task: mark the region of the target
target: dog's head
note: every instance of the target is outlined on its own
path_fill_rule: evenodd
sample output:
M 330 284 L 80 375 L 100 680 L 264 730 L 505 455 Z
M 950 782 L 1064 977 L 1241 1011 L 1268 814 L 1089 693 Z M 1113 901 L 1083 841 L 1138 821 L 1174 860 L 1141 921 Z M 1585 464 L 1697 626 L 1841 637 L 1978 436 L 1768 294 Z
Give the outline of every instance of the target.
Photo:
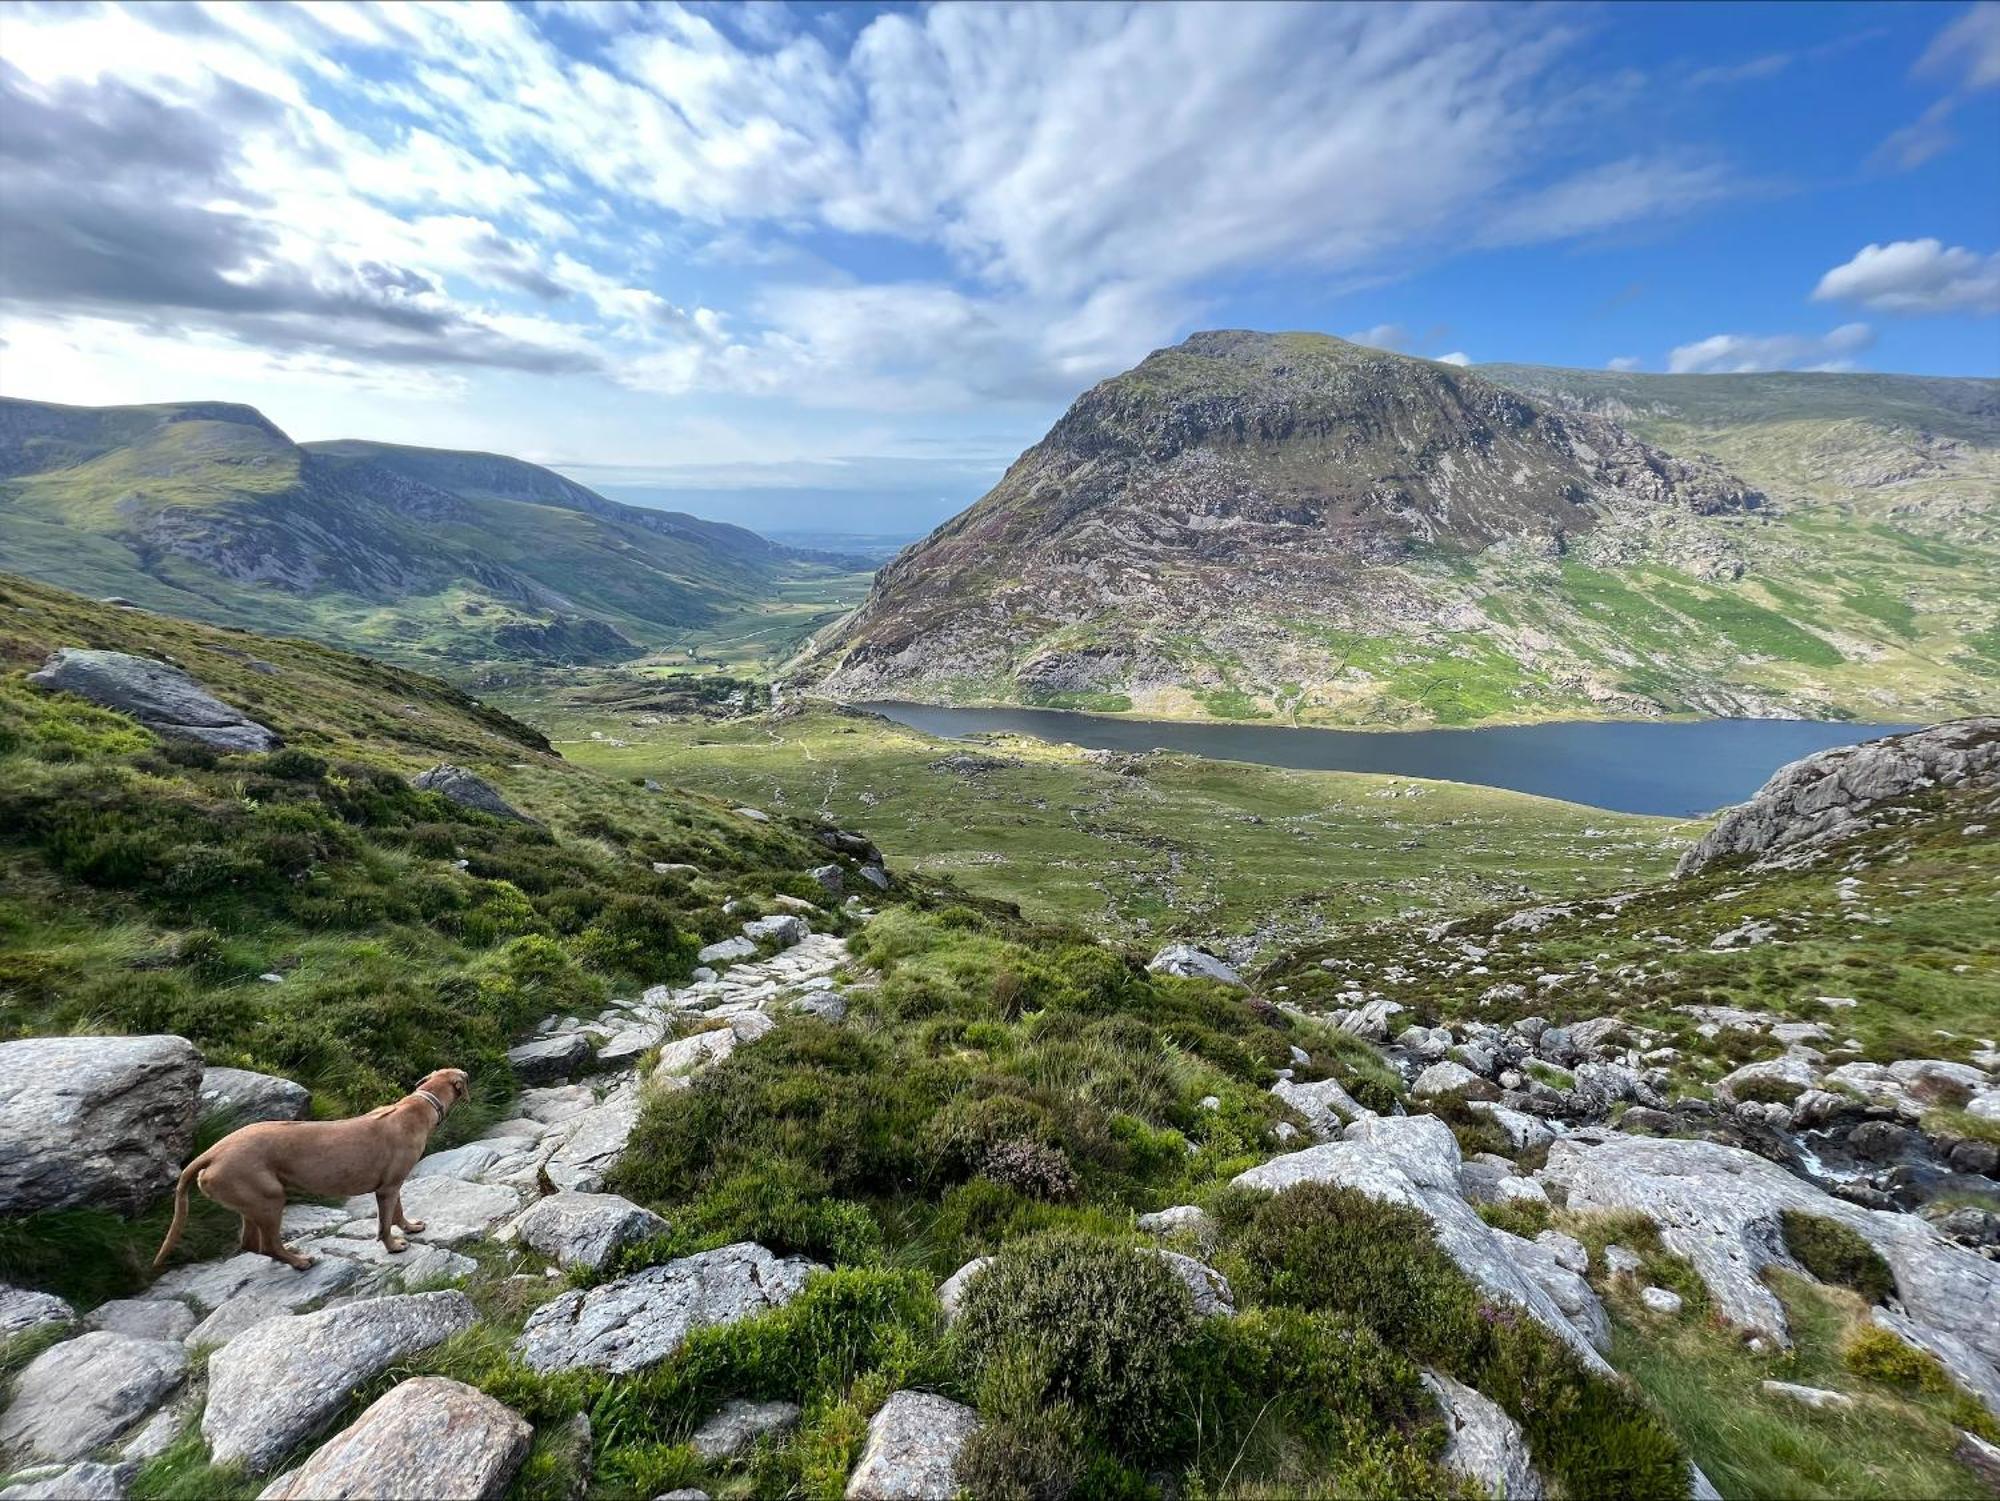
M 469 1093 L 469 1075 L 462 1069 L 446 1068 L 432 1072 L 419 1082 L 418 1088 L 434 1097 L 448 1107 L 462 1101 Z

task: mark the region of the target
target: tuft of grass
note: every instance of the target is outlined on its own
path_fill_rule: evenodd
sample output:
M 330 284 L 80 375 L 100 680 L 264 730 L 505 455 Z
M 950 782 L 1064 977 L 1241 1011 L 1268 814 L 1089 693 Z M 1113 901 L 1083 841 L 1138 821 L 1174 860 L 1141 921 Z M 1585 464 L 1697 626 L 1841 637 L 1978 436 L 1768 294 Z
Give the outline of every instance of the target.
M 1852 1289 L 1873 1304 L 1882 1302 L 1897 1291 L 1894 1276 L 1887 1263 L 1862 1236 L 1840 1223 L 1797 1210 L 1785 1210 L 1781 1216 L 1781 1228 L 1787 1252 L 1819 1281 Z

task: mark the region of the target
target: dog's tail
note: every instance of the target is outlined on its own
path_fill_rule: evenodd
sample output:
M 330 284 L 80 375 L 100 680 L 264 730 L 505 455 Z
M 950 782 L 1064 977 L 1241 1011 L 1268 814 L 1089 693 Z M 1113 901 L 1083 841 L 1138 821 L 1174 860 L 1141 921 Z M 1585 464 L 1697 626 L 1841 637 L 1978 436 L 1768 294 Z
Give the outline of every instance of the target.
M 174 1211 L 171 1222 L 162 1245 L 154 1258 L 153 1266 L 156 1270 L 162 1266 L 180 1239 L 187 1215 L 189 1188 L 197 1174 L 211 1162 L 212 1150 L 199 1155 L 182 1170 L 176 1183 Z

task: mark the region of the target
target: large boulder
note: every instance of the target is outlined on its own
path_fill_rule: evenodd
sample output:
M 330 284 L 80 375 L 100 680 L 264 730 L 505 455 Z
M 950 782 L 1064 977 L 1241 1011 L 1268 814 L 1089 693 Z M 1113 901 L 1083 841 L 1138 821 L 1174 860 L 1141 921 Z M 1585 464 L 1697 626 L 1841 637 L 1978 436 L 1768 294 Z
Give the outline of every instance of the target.
M 214 1067 L 203 1070 L 198 1089 L 201 1114 L 224 1116 L 237 1126 L 266 1121 L 294 1121 L 306 1118 L 310 1103 L 310 1093 L 304 1086 L 283 1077 L 230 1067 Z
M 22 1459 L 62 1462 L 79 1460 L 128 1431 L 163 1401 L 185 1377 L 189 1357 L 177 1342 L 137 1339 L 107 1331 L 95 1331 L 50 1347 L 28 1364 L 17 1378 L 10 1404 L 0 1416 L 0 1451 Z
M 535 1039 L 508 1049 L 506 1058 L 517 1077 L 525 1084 L 540 1084 L 567 1079 L 583 1068 L 592 1059 L 593 1047 L 591 1035 L 579 1030 Z
M 1346 1138 L 1274 1158 L 1236 1176 L 1237 1185 L 1277 1192 L 1305 1182 L 1337 1183 L 1376 1198 L 1416 1209 L 1431 1220 L 1439 1245 L 1487 1296 L 1519 1305 L 1568 1344 L 1593 1370 L 1609 1370 L 1590 1342 L 1536 1278 L 1515 1262 L 1508 1243 L 1463 1200 L 1460 1184 L 1460 1152 L 1450 1130 L 1434 1116 L 1365 1117 L 1346 1128 Z
M 1348 1122 L 1373 1113 L 1362 1106 L 1336 1080 L 1329 1079 L 1308 1083 L 1297 1083 L 1284 1079 L 1272 1086 L 1271 1093 L 1305 1119 L 1309 1130 L 1316 1139 L 1324 1141 L 1337 1139 Z
M 47 690 L 72 693 L 100 706 L 128 716 L 159 736 L 196 742 L 224 752 L 263 752 L 283 744 L 278 734 L 212 694 L 181 669 L 162 662 L 118 652 L 64 647 L 27 680 Z
M 372 1403 L 354 1423 L 323 1445 L 304 1465 L 280 1478 L 262 1492 L 258 1501 L 368 1501 L 388 1497 L 446 1497 L 472 1501 L 495 1501 L 504 1494 L 527 1453 L 534 1431 L 529 1423 L 497 1400 L 460 1381 L 431 1376 L 406 1380 Z
M 1236 970 L 1219 958 L 1192 944 L 1176 943 L 1163 948 L 1154 955 L 1147 965 L 1148 972 L 1186 978 L 1208 980 L 1238 988 L 1249 988 Z
M 209 1396 L 200 1427 L 216 1464 L 239 1462 L 252 1474 L 262 1473 L 338 1414 L 357 1387 L 397 1362 L 473 1326 L 477 1311 L 462 1292 L 448 1291 L 388 1297 L 335 1306 L 315 1313 L 274 1317 L 242 1333 L 212 1357 L 209 1367 Z
M 1543 1176 L 1566 1189 L 1571 1210 L 1629 1210 L 1643 1213 L 1659 1227 L 1664 1246 L 1692 1262 L 1725 1318 L 1779 1343 L 1789 1340 L 1783 1306 L 1761 1277 L 1769 1266 L 1802 1272 L 1785 1248 L 1780 1217 L 1788 1208 L 1833 1220 L 1867 1239 L 1889 1266 L 1908 1318 L 1961 1340 L 1989 1364 L 2000 1362 L 2000 1266 L 1959 1248 L 1918 1216 L 1862 1209 L 1826 1193 L 1749 1151 L 1705 1141 L 1632 1137 L 1601 1129 L 1577 1133 L 1553 1143 Z
M 665 1231 L 666 1223 L 658 1215 L 615 1194 L 560 1192 L 540 1199 L 514 1222 L 513 1233 L 521 1243 L 567 1268 L 582 1267 L 600 1270 L 622 1247 Z
M 957 1459 L 981 1424 L 976 1410 L 932 1393 L 900 1391 L 891 1395 L 869 1423 L 866 1449 L 845 1490 L 846 1501 L 933 1501 L 958 1494 Z
M 783 1305 L 796 1296 L 820 1265 L 800 1257 L 779 1257 L 754 1242 L 743 1242 L 654 1266 L 590 1289 L 566 1292 L 532 1313 L 514 1349 L 526 1365 L 539 1373 L 588 1366 L 623 1375 L 667 1359 L 696 1329 L 733 1323 Z
M 1748 802 L 1732 808 L 1678 863 L 1676 876 L 1694 875 L 1716 861 L 1731 858 L 1758 859 L 1835 840 L 1866 828 L 1870 812 L 1881 805 L 1927 790 L 2000 780 L 2000 716 L 1953 720 L 1910 733 L 1824 751 L 1781 767 Z
M 45 1209 L 96 1205 L 134 1214 L 171 1189 L 192 1144 L 202 1070 L 200 1054 L 186 1039 L 174 1036 L 137 1037 L 43 1037 L 0 1043 L 0 1216 L 22 1215 Z
M 411 784 L 416 790 L 436 792 L 457 805 L 504 819 L 526 823 L 534 821 L 508 803 L 491 783 L 464 768 L 448 763 L 441 763 L 414 777 Z

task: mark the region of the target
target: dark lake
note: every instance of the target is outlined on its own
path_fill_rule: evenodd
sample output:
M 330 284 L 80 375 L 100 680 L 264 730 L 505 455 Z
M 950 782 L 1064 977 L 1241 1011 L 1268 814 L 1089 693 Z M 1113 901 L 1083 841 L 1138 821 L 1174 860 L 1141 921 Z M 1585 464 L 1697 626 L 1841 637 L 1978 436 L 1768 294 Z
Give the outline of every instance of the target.
M 1141 751 L 1157 748 L 1292 769 L 1387 773 L 1487 785 L 1631 813 L 1676 816 L 1696 816 L 1747 798 L 1781 765 L 1817 751 L 1898 732 L 1910 725 L 1787 720 L 1730 719 L 1689 722 L 1566 722 L 1514 727 L 1375 732 L 1125 719 L 1028 708 L 964 708 L 875 702 L 856 705 L 931 734 L 953 738 L 984 732 L 1009 732 L 1090 748 Z

